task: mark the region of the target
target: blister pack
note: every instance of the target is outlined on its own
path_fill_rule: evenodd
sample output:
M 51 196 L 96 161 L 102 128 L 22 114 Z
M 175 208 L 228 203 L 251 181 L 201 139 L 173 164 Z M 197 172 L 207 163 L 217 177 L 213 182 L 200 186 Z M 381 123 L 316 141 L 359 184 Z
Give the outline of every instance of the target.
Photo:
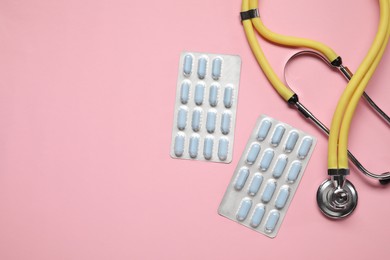
M 238 164 L 235 170 L 218 210 L 219 214 L 267 236 L 272 238 L 276 236 L 282 222 L 299 184 L 316 143 L 316 138 L 290 126 L 264 115 L 259 118 Z
M 190 52 L 183 52 L 180 58 L 172 135 L 170 154 L 174 158 L 211 161 L 227 163 L 231 162 L 233 147 L 237 105 L 241 65 L 241 58 L 238 56 L 214 54 Z

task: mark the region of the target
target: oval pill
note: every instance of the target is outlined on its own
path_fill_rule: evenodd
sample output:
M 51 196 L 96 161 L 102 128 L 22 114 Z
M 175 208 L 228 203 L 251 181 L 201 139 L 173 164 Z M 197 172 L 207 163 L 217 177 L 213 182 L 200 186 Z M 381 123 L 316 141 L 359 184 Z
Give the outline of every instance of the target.
M 218 156 L 221 161 L 225 161 L 227 158 L 228 151 L 229 141 L 227 138 L 223 137 L 219 140 L 218 152 Z
M 294 162 L 293 162 L 289 170 L 287 178 L 288 182 L 291 183 L 295 182 L 301 170 L 302 166 L 301 162 L 297 161 L 296 161 Z
M 214 110 L 210 110 L 209 112 L 208 110 L 206 124 L 206 129 L 208 133 L 213 133 L 215 131 L 216 119 L 217 112 Z
M 263 122 L 262 122 L 257 135 L 257 139 L 260 141 L 263 141 L 267 136 L 270 129 L 272 125 L 272 123 L 268 120 L 263 120 Z
M 233 97 L 233 87 L 231 86 L 227 86 L 224 91 L 224 100 L 223 98 L 224 105 L 226 108 L 230 108 L 232 105 L 233 99 L 232 101 Z
M 205 57 L 201 57 L 198 62 L 198 75 L 199 79 L 204 79 L 206 74 L 207 66 L 207 58 Z
M 268 182 L 265 189 L 264 190 L 261 200 L 265 203 L 268 203 L 271 199 L 273 195 L 276 188 L 276 182 L 275 182 L 271 180 L 271 181 Z
M 201 115 L 202 111 L 200 109 L 196 109 L 193 111 L 192 118 L 192 122 L 191 124 L 193 131 L 198 132 L 200 129 L 201 119 Z
M 212 76 L 214 80 L 218 80 L 220 78 L 221 74 L 222 63 L 222 59 L 218 57 L 213 60 L 212 71 Z
M 181 157 L 183 155 L 184 149 L 185 138 L 184 134 L 179 134 L 175 136 L 174 152 L 177 157 Z
M 208 136 L 208 137 L 205 138 L 204 143 L 203 154 L 205 158 L 205 159 L 210 160 L 212 157 L 214 141 L 213 137 Z
M 281 209 L 284 208 L 285 205 L 290 194 L 290 192 L 288 187 L 282 187 L 280 190 L 275 202 L 275 206 L 277 209 Z
M 199 140 L 199 135 L 195 134 L 196 135 L 192 135 L 190 139 L 189 150 L 189 154 L 191 158 L 196 158 L 198 154 Z
M 251 220 L 250 225 L 255 228 L 258 227 L 261 222 L 265 212 L 265 206 L 261 204 L 260 204 L 258 205 L 257 205 L 251 218 Z
M 183 72 L 185 76 L 187 76 L 191 75 L 192 69 L 193 59 L 192 55 L 188 54 L 186 55 L 185 55 L 184 59 L 183 68 Z
M 271 144 L 274 146 L 278 146 L 284 134 L 285 130 L 285 129 L 282 125 L 278 125 L 280 126 L 277 126 L 274 132 L 271 140 Z
M 239 209 L 236 216 L 237 220 L 241 221 L 245 220 L 250 210 L 252 205 L 252 201 L 249 199 L 243 199 L 240 204 Z
M 187 81 L 183 81 L 181 86 L 180 99 L 182 104 L 187 104 L 189 99 L 190 85 L 191 84 L 190 82 L 186 80 Z
M 264 153 L 264 154 L 260 163 L 260 169 L 263 171 L 267 171 L 272 161 L 274 155 L 274 151 L 270 149 L 267 149 Z
M 229 112 L 225 112 L 222 114 L 221 125 L 221 130 L 222 134 L 226 135 L 229 134 L 230 130 L 231 122 L 231 114 Z
M 286 142 L 285 149 L 286 152 L 291 152 L 294 148 L 299 137 L 299 134 L 297 132 L 293 131 L 289 133 L 289 135 Z
M 298 157 L 299 159 L 303 159 L 306 158 L 307 155 L 310 150 L 311 146 L 312 146 L 313 140 L 311 137 L 305 137 L 302 142 L 299 148 L 298 153 Z
M 261 185 L 263 180 L 263 176 L 259 174 L 256 174 L 252 179 L 250 186 L 248 190 L 248 194 L 252 196 L 255 196 L 257 193 Z
M 217 105 L 218 101 L 218 88 L 219 88 L 217 84 L 213 84 L 210 86 L 209 99 L 210 106 L 215 107 Z
M 278 211 L 274 210 L 272 210 L 269 215 L 266 223 L 265 228 L 266 232 L 269 233 L 273 232 L 278 222 L 280 215 L 280 213 Z
M 234 187 L 236 190 L 240 191 L 244 186 L 249 175 L 249 169 L 246 167 L 242 167 L 239 171 Z
M 188 110 L 186 108 L 182 107 L 181 107 L 178 112 L 177 121 L 177 128 L 180 130 L 184 130 L 186 127 L 187 122 L 187 118 Z
M 204 95 L 205 85 L 201 83 L 198 83 L 195 88 L 194 100 L 196 105 L 202 105 L 204 99 Z
M 278 159 L 273 170 L 273 177 L 275 178 L 279 178 L 283 173 L 288 161 L 288 158 L 286 156 L 282 155 L 278 158 Z
M 255 143 L 253 144 L 252 144 L 248 153 L 247 157 L 246 162 L 251 165 L 255 162 L 257 158 L 261 148 L 259 144 Z

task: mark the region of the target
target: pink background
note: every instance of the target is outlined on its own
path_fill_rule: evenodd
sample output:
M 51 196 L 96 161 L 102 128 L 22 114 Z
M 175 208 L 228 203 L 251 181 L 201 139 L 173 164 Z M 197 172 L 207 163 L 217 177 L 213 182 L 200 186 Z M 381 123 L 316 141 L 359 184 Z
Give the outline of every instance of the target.
M 359 205 L 352 216 L 342 221 L 329 221 L 318 210 L 315 199 L 318 186 L 326 177 L 327 138 L 293 110 L 289 110 L 273 90 L 257 65 L 248 46 L 238 16 L 241 4 L 239 0 L 200 1 L 63 0 L 1 0 L 0 8 L 0 260 L 27 259 L 261 259 L 328 259 L 335 256 L 347 259 L 388 259 L 390 205 L 390 187 L 382 187 L 353 170 L 350 179 L 359 191 Z M 319 137 L 317 146 L 277 238 L 273 240 L 217 215 L 217 208 L 257 117 L 264 113 Z M 179 55 L 184 50 L 240 55 L 243 60 L 233 162 L 229 165 L 171 159 L 169 154 Z M 330 45 L 343 57 L 345 64 L 355 71 L 368 49 L 376 31 L 378 16 L 378 1 L 354 0 L 307 1 L 265 0 L 260 2 L 260 12 L 265 24 L 274 31 L 317 39 Z M 304 104 L 329 125 L 337 99 L 346 83 L 340 75 L 333 73 L 321 61 L 302 57 L 289 68 L 289 78 Z M 351 129 L 350 149 L 372 171 L 389 170 L 389 129 L 362 101 Z M 367 91 L 385 111 L 390 114 L 390 50 L 385 56 Z M 274 68 L 281 76 L 284 63 L 296 50 L 271 45 L 262 41 L 262 45 Z

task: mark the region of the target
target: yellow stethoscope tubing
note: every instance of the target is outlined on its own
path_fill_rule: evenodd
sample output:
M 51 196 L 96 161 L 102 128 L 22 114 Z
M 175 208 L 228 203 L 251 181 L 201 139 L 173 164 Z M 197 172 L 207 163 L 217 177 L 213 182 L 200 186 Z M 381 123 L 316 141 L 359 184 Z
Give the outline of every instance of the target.
M 246 20 L 242 21 L 246 36 L 253 53 L 267 78 L 275 89 L 284 100 L 288 102 L 292 98 L 295 93 L 282 82 L 276 74 L 270 65 L 259 44 L 256 38 L 251 20 Z M 249 10 L 248 0 L 242 0 L 242 11 L 244 12 Z
M 329 62 L 333 62 L 335 60 L 339 57 L 335 52 L 335 51 L 326 45 L 320 42 L 304 38 L 283 35 L 273 32 L 266 27 L 263 23 L 259 17 L 251 19 L 253 25 L 260 35 L 267 40 L 274 43 L 286 46 L 295 47 L 300 47 L 312 49 L 317 51 L 323 54 L 327 58 Z M 258 9 L 258 0 L 249 0 L 249 9 Z
M 380 0 L 380 20 L 377 33 L 368 53 L 352 78 L 348 84 L 340 98 L 333 116 L 330 131 L 328 147 L 328 169 L 348 169 L 348 164 L 347 147 L 344 143 L 348 141 L 348 132 L 350 123 L 354 113 L 353 107 L 357 105 L 361 95 L 356 90 L 360 87 L 364 91 L 365 87 L 375 70 L 373 64 L 377 56 L 379 58 L 378 63 L 381 57 L 378 55 L 387 35 L 387 27 L 389 20 L 389 15 L 388 0 Z M 346 121 L 344 124 L 342 136 L 340 135 L 341 131 L 341 126 L 344 120 L 349 118 L 349 125 Z M 339 146 L 339 141 L 344 142 L 342 147 Z M 352 102 L 352 97 L 356 91 L 356 95 L 356 96 Z M 351 108 L 347 110 L 348 105 L 351 104 Z M 367 81 L 362 79 L 367 76 Z M 371 66 L 374 68 L 370 70 Z
M 382 58 L 387 46 L 389 40 L 390 34 L 390 29 L 389 18 L 390 8 L 389 1 L 386 1 L 387 5 L 387 9 L 386 7 L 383 8 L 388 10 L 387 15 L 387 19 L 385 16 L 384 20 L 387 21 L 387 29 L 384 41 L 383 41 L 378 54 L 376 56 L 371 66 L 362 80 L 359 85 L 352 97 L 345 112 L 345 116 L 341 125 L 339 137 L 338 152 L 338 157 L 339 167 L 345 167 L 348 163 L 348 156 L 347 152 L 348 140 L 348 135 L 350 128 L 353 116 L 360 99 L 368 83 L 375 71 Z

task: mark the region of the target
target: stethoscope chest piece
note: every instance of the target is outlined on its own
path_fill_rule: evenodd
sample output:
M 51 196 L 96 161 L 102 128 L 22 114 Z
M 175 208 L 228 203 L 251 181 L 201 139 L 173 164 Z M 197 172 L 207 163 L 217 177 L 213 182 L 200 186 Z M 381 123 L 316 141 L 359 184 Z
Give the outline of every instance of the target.
M 318 189 L 317 194 L 317 202 L 320 209 L 326 216 L 335 219 L 343 218 L 351 214 L 354 210 L 356 208 L 358 197 L 356 190 L 352 183 L 347 180 L 342 188 L 336 188 L 331 180 L 327 179 L 322 183 Z

